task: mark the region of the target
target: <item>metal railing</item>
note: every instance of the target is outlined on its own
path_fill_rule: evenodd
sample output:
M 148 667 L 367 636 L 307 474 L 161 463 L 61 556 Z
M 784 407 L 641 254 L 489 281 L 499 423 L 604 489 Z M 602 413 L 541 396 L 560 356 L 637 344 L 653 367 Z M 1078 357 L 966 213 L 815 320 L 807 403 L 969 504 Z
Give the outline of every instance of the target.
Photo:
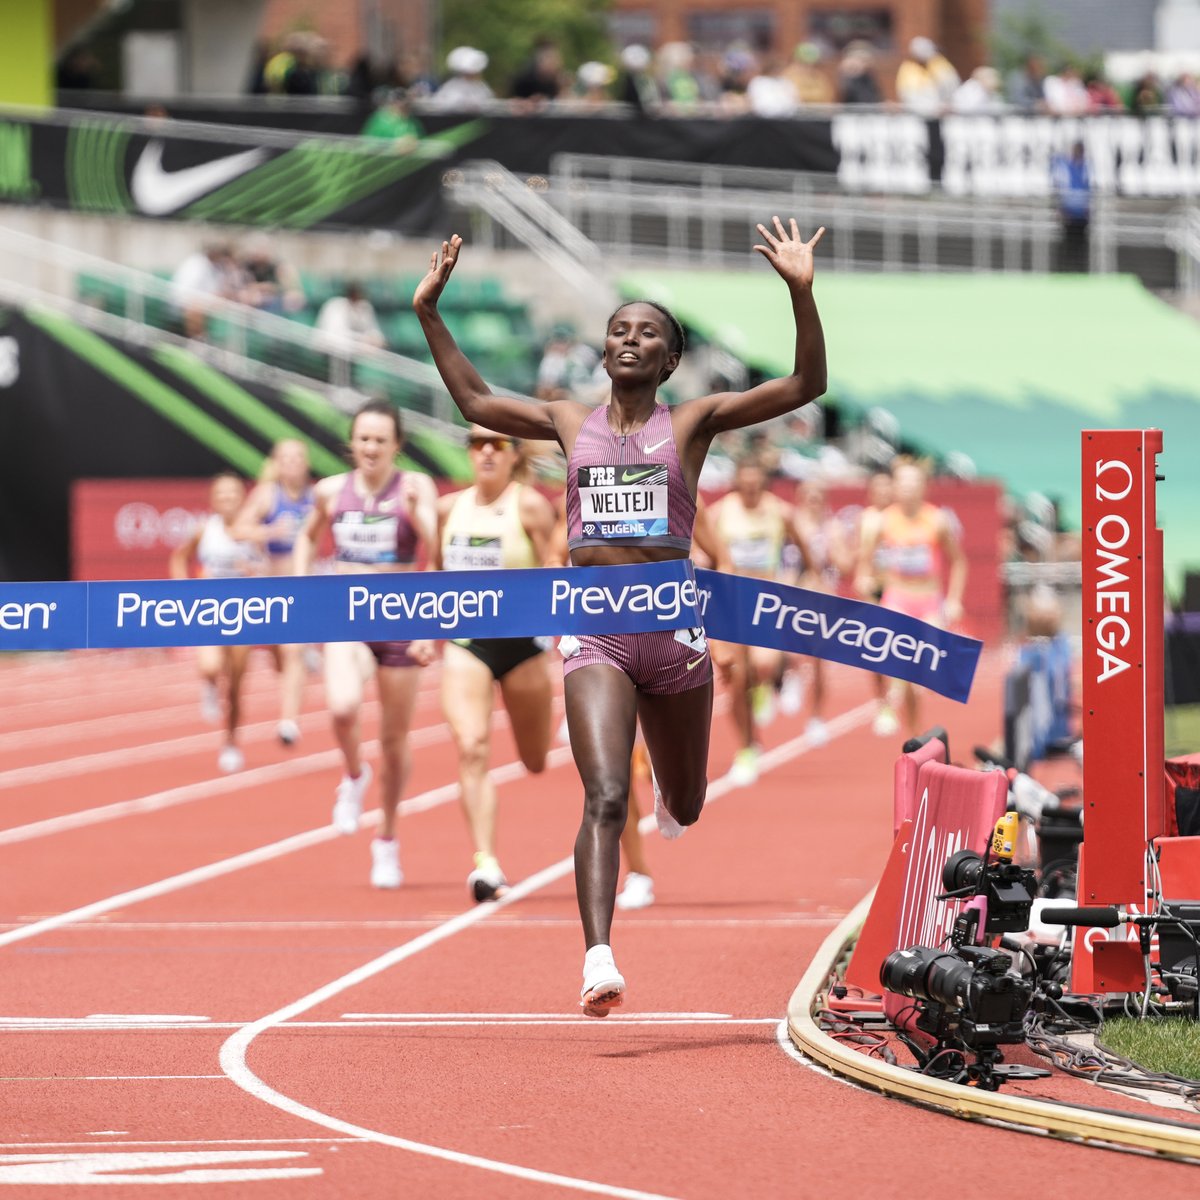
M 775 213 L 795 217 L 809 231 L 824 223 L 829 231 L 826 249 L 836 270 L 902 271 L 1052 271 L 1062 227 L 1052 198 L 951 197 L 938 190 L 923 196 L 847 194 L 827 176 L 780 170 L 565 154 L 554 157 L 545 198 L 610 259 L 653 258 L 682 266 L 724 267 L 744 264 L 755 238 L 754 224 Z M 1177 200 L 1140 200 L 1100 194 L 1093 197 L 1088 265 L 1093 272 L 1133 271 L 1150 287 L 1174 288 L 1181 266 L 1171 234 L 1183 210 Z
M 350 397 L 350 407 L 369 394 L 382 394 L 405 410 L 446 430 L 462 427 L 461 419 L 434 366 L 376 347 L 335 341 L 304 323 L 217 297 L 181 296 L 168 280 L 31 235 L 0 227 L 0 252 L 4 257 L 7 294 L 62 301 L 75 317 L 141 344 L 176 341 L 239 376 L 265 378 L 275 371 L 291 379 L 319 385 L 328 395 Z M 205 337 L 201 340 L 182 337 L 180 302 L 185 300 L 205 313 Z
M 497 162 L 482 159 L 445 172 L 443 184 L 452 199 L 475 214 L 475 238 L 493 250 L 499 247 L 498 225 L 582 294 L 598 294 L 606 304 L 615 303 L 616 294 L 609 279 L 608 266 L 600 249 L 584 234 L 573 220 L 544 198 L 551 185 L 543 178 L 521 179 Z

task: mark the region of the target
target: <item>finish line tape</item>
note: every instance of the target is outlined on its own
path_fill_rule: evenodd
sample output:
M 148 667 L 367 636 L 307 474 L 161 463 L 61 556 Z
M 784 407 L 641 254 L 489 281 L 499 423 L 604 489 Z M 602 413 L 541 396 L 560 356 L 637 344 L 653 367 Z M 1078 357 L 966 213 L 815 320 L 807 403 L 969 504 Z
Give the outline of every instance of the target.
M 702 626 L 711 638 L 793 652 L 851 665 L 924 686 L 958 701 L 966 701 L 983 644 L 881 607 L 795 587 L 694 568 L 687 559 L 628 566 L 514 569 L 497 572 L 433 572 L 165 581 L 79 582 L 0 585 L 0 652 L 49 650 L 520 637 L 631 633 Z

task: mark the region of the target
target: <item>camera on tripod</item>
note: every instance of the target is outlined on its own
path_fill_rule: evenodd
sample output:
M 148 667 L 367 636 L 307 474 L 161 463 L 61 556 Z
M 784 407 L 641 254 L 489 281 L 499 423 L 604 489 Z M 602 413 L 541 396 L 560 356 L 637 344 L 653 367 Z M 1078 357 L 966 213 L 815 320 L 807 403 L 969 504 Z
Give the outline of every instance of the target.
M 1032 1004 L 1036 985 L 1017 972 L 1008 953 L 978 944 L 986 936 L 1026 930 L 1037 884 L 1034 872 L 1012 863 L 1018 825 L 1016 813 L 1008 813 L 997 822 L 987 857 L 971 850 L 959 850 L 945 862 L 941 879 L 946 892 L 938 899 L 962 899 L 967 901 L 954 923 L 947 949 L 915 945 L 889 954 L 881 966 L 880 979 L 885 989 L 914 999 L 916 1012 L 912 1027 L 935 1040 L 931 1050 L 900 1033 L 926 1072 L 995 1091 L 1004 1080 L 1048 1074 L 1039 1068 L 1001 1066 L 1000 1046 L 1025 1041 L 1024 1019 Z

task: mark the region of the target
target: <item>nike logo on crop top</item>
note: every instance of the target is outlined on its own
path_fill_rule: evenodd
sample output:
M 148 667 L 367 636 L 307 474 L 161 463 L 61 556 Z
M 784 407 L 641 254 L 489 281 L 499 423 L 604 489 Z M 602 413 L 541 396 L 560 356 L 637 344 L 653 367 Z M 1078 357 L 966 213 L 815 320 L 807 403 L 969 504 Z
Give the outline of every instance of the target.
M 648 454 L 653 453 L 671 440 L 669 437 L 649 445 L 643 443 L 642 449 L 644 453 Z

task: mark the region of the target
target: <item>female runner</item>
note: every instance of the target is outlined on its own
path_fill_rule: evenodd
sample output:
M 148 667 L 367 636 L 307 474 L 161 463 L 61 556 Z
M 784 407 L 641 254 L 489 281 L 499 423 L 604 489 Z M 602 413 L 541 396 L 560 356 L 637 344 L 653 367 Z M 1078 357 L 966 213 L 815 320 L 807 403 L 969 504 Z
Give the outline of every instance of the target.
M 442 706 L 458 750 L 462 805 L 475 847 L 474 865 L 467 882 L 476 903 L 497 899 L 509 886 L 495 854 L 496 791 L 488 774 L 494 684 L 498 683 L 521 761 L 532 774 L 543 771 L 551 737 L 552 686 L 546 652 L 551 641 L 538 638 L 491 638 L 448 641 L 443 652 Z M 446 570 L 487 570 L 543 566 L 555 526 L 554 507 L 540 492 L 520 481 L 520 452 L 514 439 L 477 426 L 471 428 L 468 445 L 475 485 L 439 499 L 441 567 Z
M 261 574 L 263 563 L 257 545 L 237 537 L 236 519 L 245 499 L 245 484 L 239 476 L 231 472 L 222 472 L 212 479 L 210 494 L 211 515 L 170 555 L 169 570 L 172 579 L 187 579 L 193 559 L 198 565 L 200 577 L 208 578 L 229 578 Z M 218 769 L 224 773 L 240 772 L 244 765 L 244 756 L 236 741 L 241 717 L 241 688 L 251 647 L 244 645 L 198 647 L 197 660 L 203 685 L 202 711 L 216 723 L 224 721 L 225 739 L 218 757 Z M 220 701 L 220 681 L 223 676 L 227 685 L 223 710 Z
M 237 520 L 236 536 L 261 545 L 267 556 L 269 574 L 286 575 L 292 572 L 294 545 L 299 532 L 313 505 L 313 490 L 307 448 L 303 441 L 286 439 L 275 443 L 261 480 L 251 492 Z M 277 735 L 284 746 L 293 746 L 300 738 L 298 722 L 304 683 L 303 647 L 298 643 L 271 647 L 280 676 L 281 704 Z
M 594 566 L 652 562 L 689 555 L 697 479 L 711 440 L 720 433 L 770 419 L 820 397 L 827 385 L 824 340 L 812 292 L 813 250 L 824 230 L 805 243 L 793 220 L 789 233 L 776 216 L 773 231 L 757 226 L 766 244 L 756 246 L 788 285 L 796 326 L 795 370 L 790 376 L 760 384 L 746 392 L 714 394 L 669 408 L 657 402 L 657 390 L 677 367 L 685 342 L 680 324 L 659 305 L 643 301 L 624 304 L 609 318 L 602 361 L 611 380 L 610 402 L 593 410 L 569 399 L 533 404 L 493 393 L 455 343 L 438 312 L 437 301 L 458 260 L 462 242 L 456 234 L 436 252 L 413 300 L 441 378 L 466 419 L 514 436 L 558 440 L 568 458 L 567 505 L 572 564 Z M 604 1016 L 623 1001 L 625 986 L 609 944 L 619 864 L 619 837 L 625 822 L 634 727 L 640 721 L 656 777 L 655 812 L 663 835 L 676 836 L 697 820 L 704 802 L 713 691 L 711 662 L 702 628 L 626 635 L 587 636 L 563 639 L 566 705 L 572 748 L 584 787 L 584 815 L 575 846 L 576 887 L 586 945 L 581 1004 L 588 1016 Z M 588 519 L 595 531 L 584 534 L 583 512 L 591 514 L 601 492 L 618 493 L 619 509 L 647 513 L 666 526 L 666 533 L 604 537 L 603 521 Z
M 294 572 L 307 574 L 325 528 L 332 529 L 337 572 L 346 573 L 414 571 L 420 546 L 433 549 L 436 535 L 436 489 L 428 476 L 395 468 L 403 437 L 398 411 L 384 401 L 369 401 L 356 412 L 351 423 L 350 450 L 355 470 L 323 479 L 314 487 L 314 506 L 295 543 Z M 381 827 L 372 844 L 371 886 L 397 889 L 403 881 L 395 830 L 397 808 L 411 766 L 407 738 L 417 693 L 419 669 L 432 660 L 435 645 L 430 641 L 325 644 L 325 686 L 335 734 L 345 761 L 345 772 L 337 788 L 332 821 L 340 833 L 356 832 L 372 772 L 360 754 L 360 713 L 366 680 L 374 673 L 381 706 Z

